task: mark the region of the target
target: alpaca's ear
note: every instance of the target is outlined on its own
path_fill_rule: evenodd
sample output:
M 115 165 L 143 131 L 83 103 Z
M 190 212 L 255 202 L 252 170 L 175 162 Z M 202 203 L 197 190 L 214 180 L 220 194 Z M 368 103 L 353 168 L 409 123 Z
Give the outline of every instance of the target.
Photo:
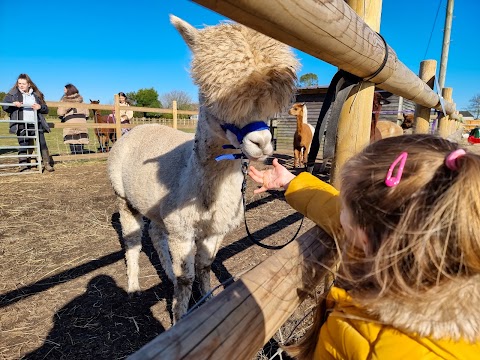
M 170 21 L 175 27 L 179 32 L 187 44 L 192 50 L 193 45 L 194 47 L 196 37 L 199 31 L 195 28 L 185 21 L 173 15 L 170 15 Z

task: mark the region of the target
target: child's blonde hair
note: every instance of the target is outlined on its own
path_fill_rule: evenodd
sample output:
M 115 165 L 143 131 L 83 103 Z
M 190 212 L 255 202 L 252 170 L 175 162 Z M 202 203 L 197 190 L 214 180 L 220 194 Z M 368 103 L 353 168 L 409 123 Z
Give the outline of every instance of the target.
M 459 145 L 433 135 L 416 134 L 383 139 L 370 145 L 361 152 L 350 159 L 344 166 L 341 173 L 342 181 L 340 192 L 344 205 L 350 213 L 351 225 L 358 227 L 364 231 L 368 240 L 367 251 L 356 248 L 353 239 L 337 238 L 341 251 L 341 261 L 336 280 L 337 285 L 346 289 L 359 304 L 366 307 L 385 298 L 389 298 L 401 303 L 430 303 L 438 299 L 442 285 L 458 291 L 458 285 L 448 286 L 455 281 L 480 274 L 480 156 L 468 152 L 456 160 L 459 169 L 452 170 L 444 164 L 447 156 L 459 148 Z M 325 293 L 317 306 L 313 324 L 304 337 L 297 344 L 286 347 L 287 352 L 299 359 L 312 359 L 322 325 L 326 318 Z M 398 185 L 390 187 L 385 184 L 385 178 L 390 167 L 403 151 L 408 154 L 402 176 Z M 471 337 L 478 336 L 474 328 Z M 451 298 L 442 301 L 456 301 Z
M 454 279 L 472 276 L 480 272 L 480 156 L 468 152 L 457 159 L 458 169 L 452 170 L 444 164 L 446 157 L 458 148 L 458 144 L 431 135 L 417 134 L 388 138 L 374 143 L 348 161 L 342 170 L 341 194 L 343 202 L 350 212 L 353 224 L 364 231 L 369 242 L 367 254 L 361 253 L 346 243 L 341 268 L 341 277 L 353 294 L 357 292 L 367 292 L 375 298 L 386 296 L 396 298 L 413 300 L 427 296 L 434 298 L 435 292 L 430 290 Z M 399 184 L 393 187 L 385 186 L 385 177 L 390 166 L 403 151 L 409 154 Z

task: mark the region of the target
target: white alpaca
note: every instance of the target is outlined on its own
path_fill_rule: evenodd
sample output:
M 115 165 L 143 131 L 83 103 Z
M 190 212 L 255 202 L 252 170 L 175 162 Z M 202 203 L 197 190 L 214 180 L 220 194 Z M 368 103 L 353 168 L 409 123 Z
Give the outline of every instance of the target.
M 171 20 L 193 53 L 191 75 L 198 86 L 200 107 L 198 125 L 194 140 L 188 134 L 160 125 L 144 125 L 136 127 L 114 145 L 108 158 L 108 169 L 111 182 L 118 198 L 121 225 L 126 248 L 128 291 L 133 292 L 140 290 L 138 278 L 139 267 L 138 262 L 141 247 L 142 215 L 150 219 L 149 233 L 166 273 L 174 285 L 173 308 L 174 323 L 187 311 L 195 275 L 203 295 L 210 291 L 210 267 L 225 235 L 240 224 L 243 218 L 241 194 L 242 174 L 240 160 L 216 161 L 214 157 L 232 151 L 223 149 L 221 145 L 230 144 L 240 149 L 249 159 L 260 160 L 273 153 L 270 130 L 264 129 L 246 134 L 241 143 L 233 131 L 225 130 L 225 126 L 233 125 L 240 129 L 251 122 L 264 121 L 287 106 L 294 91 L 298 62 L 289 47 L 239 24 L 223 24 L 198 30 L 179 18 L 171 16 Z

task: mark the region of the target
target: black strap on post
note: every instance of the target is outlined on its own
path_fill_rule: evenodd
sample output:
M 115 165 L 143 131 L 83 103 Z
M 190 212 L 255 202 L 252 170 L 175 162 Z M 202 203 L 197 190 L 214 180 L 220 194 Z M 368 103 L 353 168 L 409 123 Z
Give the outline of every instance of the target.
M 363 80 L 363 81 L 368 82 L 370 81 L 380 73 L 384 68 L 388 60 L 389 55 L 388 46 L 388 45 L 384 37 L 379 33 L 377 33 L 380 37 L 384 44 L 385 49 L 385 53 L 384 58 L 381 65 L 379 67 L 374 73 Z
M 335 149 L 335 145 L 338 126 L 338 122 L 341 110 L 348 95 L 353 87 L 362 81 L 362 79 L 343 70 L 339 70 L 334 76 L 330 84 L 317 121 L 310 151 L 308 156 L 307 169 L 310 173 L 313 173 L 314 164 L 320 147 L 321 140 L 325 134 L 325 141 L 323 155 L 324 159 L 333 157 Z

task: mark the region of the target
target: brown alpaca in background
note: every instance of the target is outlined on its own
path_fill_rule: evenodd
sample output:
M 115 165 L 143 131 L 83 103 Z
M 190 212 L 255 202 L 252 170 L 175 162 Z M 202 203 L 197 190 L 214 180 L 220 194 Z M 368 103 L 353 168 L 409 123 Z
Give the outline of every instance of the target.
M 413 113 L 409 113 L 411 114 L 403 114 L 404 119 L 401 125 L 401 126 L 405 133 L 412 133 L 413 131 L 413 129 L 415 118 Z
M 297 123 L 297 127 L 294 136 L 293 146 L 294 150 L 294 167 L 298 167 L 300 165 L 304 166 L 307 164 L 308 156 L 310 149 L 314 132 L 313 126 L 307 123 L 307 108 L 305 103 L 294 103 L 288 113 L 291 115 L 296 116 Z
M 399 136 L 404 134 L 402 127 L 391 121 L 387 120 L 380 120 L 377 124 L 375 129 L 375 133 L 371 135 L 370 139 L 370 143 L 386 138 L 395 136 Z
M 114 128 L 96 128 L 95 133 L 98 139 L 99 145 L 98 152 L 108 152 L 111 146 L 116 140 L 116 133 Z M 93 109 L 93 117 L 95 123 L 107 124 L 111 124 L 115 123 L 114 117 L 107 115 L 101 115 L 100 110 Z M 93 100 L 89 99 L 91 104 L 100 104 L 100 100 Z
M 374 94 L 373 102 L 372 117 L 370 139 L 370 143 L 377 141 L 384 138 L 402 135 L 403 131 L 402 127 L 391 121 L 387 120 L 379 120 L 381 109 L 384 104 L 390 104 L 390 101 L 386 100 L 380 93 L 376 92 Z

